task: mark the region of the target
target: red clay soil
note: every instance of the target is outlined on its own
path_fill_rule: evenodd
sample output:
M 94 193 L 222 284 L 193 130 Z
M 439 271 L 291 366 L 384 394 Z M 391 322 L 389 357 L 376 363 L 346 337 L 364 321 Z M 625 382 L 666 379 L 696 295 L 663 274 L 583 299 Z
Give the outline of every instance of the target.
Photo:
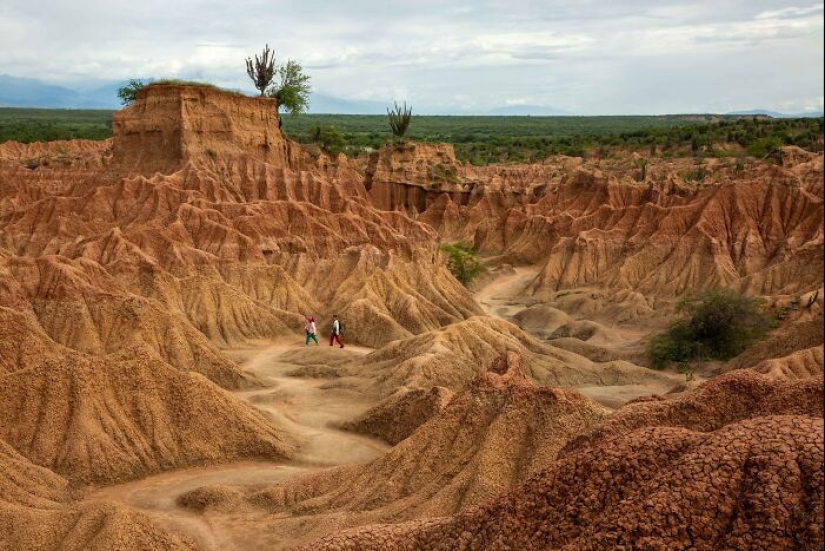
M 700 432 L 714 431 L 730 423 L 752 418 L 773 415 L 804 415 L 822 418 L 825 401 L 822 376 L 800 380 L 782 381 L 748 370 L 742 370 L 711 379 L 690 392 L 673 399 L 637 402 L 626 404 L 593 430 L 581 434 L 566 445 L 561 455 L 573 453 L 583 448 L 597 446 L 615 436 L 648 426 L 677 427 Z
M 380 439 L 394 446 L 412 434 L 422 425 L 442 411 L 453 397 L 454 393 L 448 389 L 441 387 L 433 387 L 429 389 L 409 389 L 404 387 L 357 418 L 341 424 L 340 428 L 367 435 Z
M 381 550 L 530 550 L 607 551 L 629 549 L 714 551 L 718 550 L 817 551 L 823 546 L 823 420 L 806 416 L 770 416 L 738 422 L 707 434 L 674 427 L 650 427 L 624 434 L 562 459 L 493 505 L 452 517 L 397 525 L 370 526 L 334 535 L 301 549 L 306 551 Z

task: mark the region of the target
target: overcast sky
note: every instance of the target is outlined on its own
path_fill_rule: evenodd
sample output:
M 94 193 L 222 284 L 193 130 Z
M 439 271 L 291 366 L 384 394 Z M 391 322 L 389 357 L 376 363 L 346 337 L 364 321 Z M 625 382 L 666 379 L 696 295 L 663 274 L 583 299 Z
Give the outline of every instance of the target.
M 761 108 L 793 113 L 823 109 L 823 3 L 800 0 L 611 0 L 496 0 L 469 2 L 454 0 L 377 1 L 263 0 L 0 0 L 0 73 L 64 84 L 143 77 L 200 79 L 233 89 L 254 90 L 245 73 L 244 59 L 259 52 L 267 42 L 282 60 L 292 58 L 302 62 L 317 92 L 346 99 L 410 102 L 418 113 L 459 113 L 519 104 L 551 106 L 572 114 L 645 114 L 728 111 Z

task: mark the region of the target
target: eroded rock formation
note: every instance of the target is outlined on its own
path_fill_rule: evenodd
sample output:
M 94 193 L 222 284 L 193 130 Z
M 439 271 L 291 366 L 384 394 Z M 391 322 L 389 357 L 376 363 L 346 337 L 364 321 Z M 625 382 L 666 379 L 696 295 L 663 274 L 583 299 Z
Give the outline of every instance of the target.
M 794 148 L 783 149 L 781 165 L 764 165 L 743 174 L 724 164 L 712 166 L 699 184 L 684 181 L 678 174 L 691 166 L 685 161 L 651 161 L 648 179 L 640 183 L 626 175 L 618 162 L 603 165 L 561 158 L 541 165 L 502 167 L 468 167 L 457 162 L 450 146 L 410 145 L 381 152 L 373 159 L 369 182 L 377 206 L 411 213 L 452 239 L 468 239 L 483 251 L 515 263 L 545 264 L 530 290 L 536 296 L 546 298 L 561 289 L 585 286 L 640 290 L 646 294 L 674 296 L 695 288 L 730 287 L 758 295 L 792 294 L 813 290 L 822 286 L 823 228 L 822 157 Z
M 324 550 L 494 550 L 515 549 L 612 550 L 623 548 L 667 549 L 671 548 L 784 550 L 801 549 L 818 550 L 823 544 L 823 466 L 822 419 L 803 416 L 777 416 L 734 423 L 709 434 L 667 427 L 651 427 L 620 436 L 600 446 L 569 456 L 535 477 L 497 503 L 450 518 L 395 525 L 370 526 L 334 535 L 303 549 Z
M 554 463 L 497 502 L 451 517 L 388 525 L 373 525 L 333 534 L 310 546 L 321 550 L 420 549 L 569 549 L 612 550 L 622 546 L 658 549 L 693 546 L 697 549 L 819 549 L 823 541 L 823 378 L 780 382 L 749 371 L 739 371 L 707 382 L 696 391 L 676 400 L 648 399 L 628 404 L 564 446 Z
M 362 466 L 341 467 L 298 478 L 258 491 L 205 487 L 183 495 L 181 501 L 201 511 L 212 509 L 225 510 L 243 505 L 265 510 L 274 517 L 260 522 L 279 525 L 278 517 L 287 512 L 305 527 L 302 537 L 361 524 L 442 516 L 490 502 L 554 461 L 558 452 L 570 438 L 606 417 L 608 410 L 571 390 L 536 386 L 522 370 L 520 356 L 511 352 L 497 359 L 487 372 L 478 377 L 453 397 L 442 410 L 381 458 Z
M 179 468 L 244 459 L 285 460 L 299 445 L 282 427 L 227 391 L 261 384 L 227 357 L 224 349 L 301 333 L 304 314 L 315 314 L 325 334 L 333 312 L 345 319 L 346 341 L 379 349 L 319 365 L 308 360 L 295 373 L 330 378 L 332 387 L 386 399 L 348 426 L 398 445 L 371 463 L 325 470 L 262 489 L 233 486 L 206 487 L 183 495 L 179 503 L 203 515 L 241 508 L 267 527 L 271 544 L 329 536 L 312 549 L 614 549 L 620 547 L 819 549 L 822 544 L 822 463 L 823 157 L 793 148 L 743 171 L 720 160 L 708 161 L 699 182 L 685 176 L 694 160 L 652 160 L 641 183 L 627 159 L 589 160 L 558 157 L 537 165 L 476 167 L 459 164 L 450 145 L 395 144 L 362 161 L 311 153 L 282 136 L 273 103 L 195 86 L 153 85 L 142 90 L 135 105 L 115 115 L 113 140 L 0 145 L 0 548 L 192 548 L 192 541 L 163 532 L 146 517 L 117 505 L 74 500 L 77 486 L 108 484 Z M 673 378 L 630 363 L 634 353 L 606 353 L 626 322 L 648 331 L 686 290 L 723 286 L 766 298 L 791 317 L 772 338 L 718 369 L 731 372 L 679 395 L 636 399 L 614 413 L 564 386 L 669 383 Z M 531 303 L 511 319 L 534 334 L 487 315 L 446 269 L 438 244 L 469 239 L 492 262 L 534 267 L 523 293 Z

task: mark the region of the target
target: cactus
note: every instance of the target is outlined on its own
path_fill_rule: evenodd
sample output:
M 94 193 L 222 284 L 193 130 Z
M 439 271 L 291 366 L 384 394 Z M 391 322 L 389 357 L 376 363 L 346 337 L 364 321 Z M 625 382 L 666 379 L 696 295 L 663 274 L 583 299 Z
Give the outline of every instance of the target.
M 408 109 L 405 101 L 402 107 L 395 103 L 392 112 L 388 107 L 387 112 L 390 126 L 394 137 L 402 138 L 406 132 L 411 120 L 411 107 Z
M 274 52 L 270 50 L 267 44 L 263 50 L 260 59 L 256 54 L 254 62 L 251 58 L 246 58 L 247 73 L 255 86 L 260 92 L 261 97 L 264 97 L 267 88 L 274 78 L 276 72 Z

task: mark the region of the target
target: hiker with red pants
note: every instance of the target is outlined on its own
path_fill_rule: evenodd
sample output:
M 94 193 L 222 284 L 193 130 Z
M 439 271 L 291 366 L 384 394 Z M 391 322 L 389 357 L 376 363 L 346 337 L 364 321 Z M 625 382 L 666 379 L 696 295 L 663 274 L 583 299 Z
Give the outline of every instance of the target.
M 329 345 L 333 346 L 334 341 L 338 343 L 340 348 L 344 348 L 343 342 L 341 338 L 341 325 L 338 319 L 338 315 L 333 315 L 333 319 L 332 328 L 331 332 Z

